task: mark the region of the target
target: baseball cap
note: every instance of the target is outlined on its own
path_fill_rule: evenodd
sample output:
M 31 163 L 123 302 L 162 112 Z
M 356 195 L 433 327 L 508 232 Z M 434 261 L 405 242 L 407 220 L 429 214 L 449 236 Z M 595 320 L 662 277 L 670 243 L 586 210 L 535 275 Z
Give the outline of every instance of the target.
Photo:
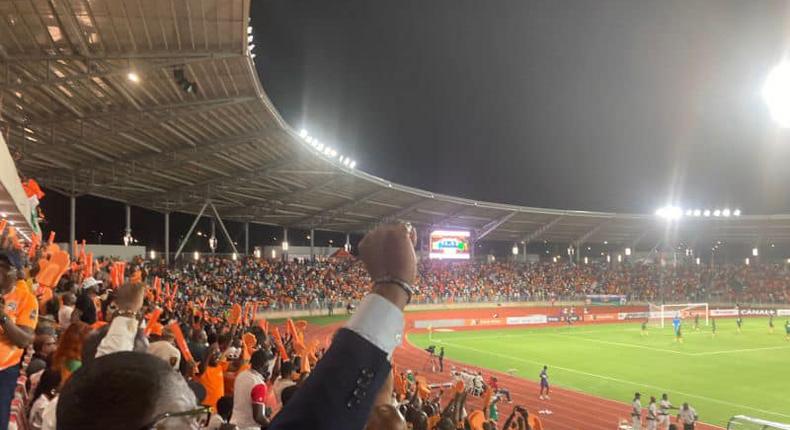
M 93 287 L 97 287 L 102 284 L 102 281 L 99 281 L 92 277 L 88 277 L 83 281 L 82 286 L 83 289 L 89 289 Z

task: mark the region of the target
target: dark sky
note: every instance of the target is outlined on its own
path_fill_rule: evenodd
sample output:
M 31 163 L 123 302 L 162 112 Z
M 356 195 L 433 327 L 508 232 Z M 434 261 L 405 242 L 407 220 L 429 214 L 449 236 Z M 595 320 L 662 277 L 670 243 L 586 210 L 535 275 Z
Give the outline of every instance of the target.
M 741 207 L 747 214 L 789 212 L 790 140 L 774 126 L 759 95 L 764 79 L 788 45 L 787 1 L 551 0 L 542 1 L 418 0 L 388 1 L 256 0 L 252 10 L 258 67 L 263 85 L 286 120 L 357 159 L 361 170 L 405 184 L 476 199 L 569 209 L 650 212 L 670 201 L 682 206 Z

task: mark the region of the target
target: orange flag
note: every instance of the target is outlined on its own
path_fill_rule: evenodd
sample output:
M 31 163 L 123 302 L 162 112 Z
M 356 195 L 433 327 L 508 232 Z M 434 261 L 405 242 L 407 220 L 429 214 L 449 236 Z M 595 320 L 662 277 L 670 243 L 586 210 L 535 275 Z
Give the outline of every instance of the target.
M 162 279 L 157 276 L 154 280 L 155 300 L 158 304 L 159 303 L 161 295 L 161 280 Z
M 241 320 L 242 316 L 242 310 L 241 306 L 237 303 L 236 303 L 232 306 L 230 314 L 229 319 L 230 324 L 239 324 Z

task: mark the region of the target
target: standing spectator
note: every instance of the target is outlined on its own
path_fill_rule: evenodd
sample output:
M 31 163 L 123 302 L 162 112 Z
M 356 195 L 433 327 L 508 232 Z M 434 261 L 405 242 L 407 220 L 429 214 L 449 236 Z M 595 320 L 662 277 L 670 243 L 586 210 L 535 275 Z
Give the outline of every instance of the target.
M 0 327 L 3 331 L 0 335 L 0 377 L 0 429 L 7 429 L 10 413 L 10 407 L 20 370 L 19 363 L 24 349 L 32 343 L 34 331 L 38 320 L 38 304 L 35 297 L 30 291 L 25 281 L 17 278 L 22 266 L 12 261 L 17 260 L 17 256 L 4 253 L 0 255 L 0 291 L 3 295 L 2 304 L 0 308 Z
M 41 430 L 44 426 L 43 413 L 45 409 L 56 396 L 59 390 L 61 380 L 60 373 L 52 369 L 46 369 L 43 373 L 32 397 L 32 405 L 29 412 L 29 424 L 31 430 Z
M 98 281 L 92 277 L 88 277 L 83 281 L 82 290 L 75 300 L 75 305 L 72 314 L 72 322 L 77 321 L 81 321 L 89 325 L 95 324 L 98 318 L 97 315 L 97 309 L 95 304 L 96 298 L 98 294 L 98 290 L 102 283 L 102 281 Z
M 439 364 L 440 372 L 443 372 L 443 361 L 445 353 L 444 346 L 440 347 L 440 351 L 438 355 Z
M 296 385 L 296 383 L 292 380 L 293 364 L 291 361 L 285 361 L 281 363 L 279 377 L 275 381 L 272 388 L 277 403 L 281 408 L 283 404 L 282 399 L 282 393 L 285 388 Z
M 51 335 L 45 334 L 36 336 L 33 343 L 34 352 L 30 362 L 26 370 L 28 376 L 36 373 L 48 367 L 50 362 L 50 358 L 52 354 L 57 348 L 57 341 L 55 337 Z
M 636 392 L 632 404 L 632 409 L 631 413 L 632 421 L 632 430 L 640 430 L 641 426 L 641 394 L 638 392 Z
M 231 416 L 231 424 L 237 425 L 240 430 L 253 429 L 258 429 L 269 424 L 266 414 L 264 402 L 267 394 L 266 378 L 268 374 L 268 364 L 271 356 L 264 350 L 259 350 L 252 354 L 250 361 L 251 368 L 240 373 L 237 377 L 235 382 L 233 399 L 233 412 Z
M 58 323 L 62 330 L 66 330 L 71 322 L 71 317 L 75 307 L 76 298 L 74 294 L 69 292 L 62 296 L 63 303 L 58 312 Z

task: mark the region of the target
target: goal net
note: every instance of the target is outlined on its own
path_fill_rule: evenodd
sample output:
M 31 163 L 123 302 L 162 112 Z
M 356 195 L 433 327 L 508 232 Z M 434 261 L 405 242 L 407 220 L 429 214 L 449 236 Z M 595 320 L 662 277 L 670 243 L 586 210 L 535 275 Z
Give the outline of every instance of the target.
M 688 325 L 688 321 L 693 321 L 695 317 L 699 317 L 701 323 L 707 326 L 709 322 L 709 307 L 708 303 L 662 304 L 664 305 L 658 305 L 649 303 L 649 324 L 656 327 L 664 327 L 671 324 L 672 320 L 677 316 L 684 320 Z

